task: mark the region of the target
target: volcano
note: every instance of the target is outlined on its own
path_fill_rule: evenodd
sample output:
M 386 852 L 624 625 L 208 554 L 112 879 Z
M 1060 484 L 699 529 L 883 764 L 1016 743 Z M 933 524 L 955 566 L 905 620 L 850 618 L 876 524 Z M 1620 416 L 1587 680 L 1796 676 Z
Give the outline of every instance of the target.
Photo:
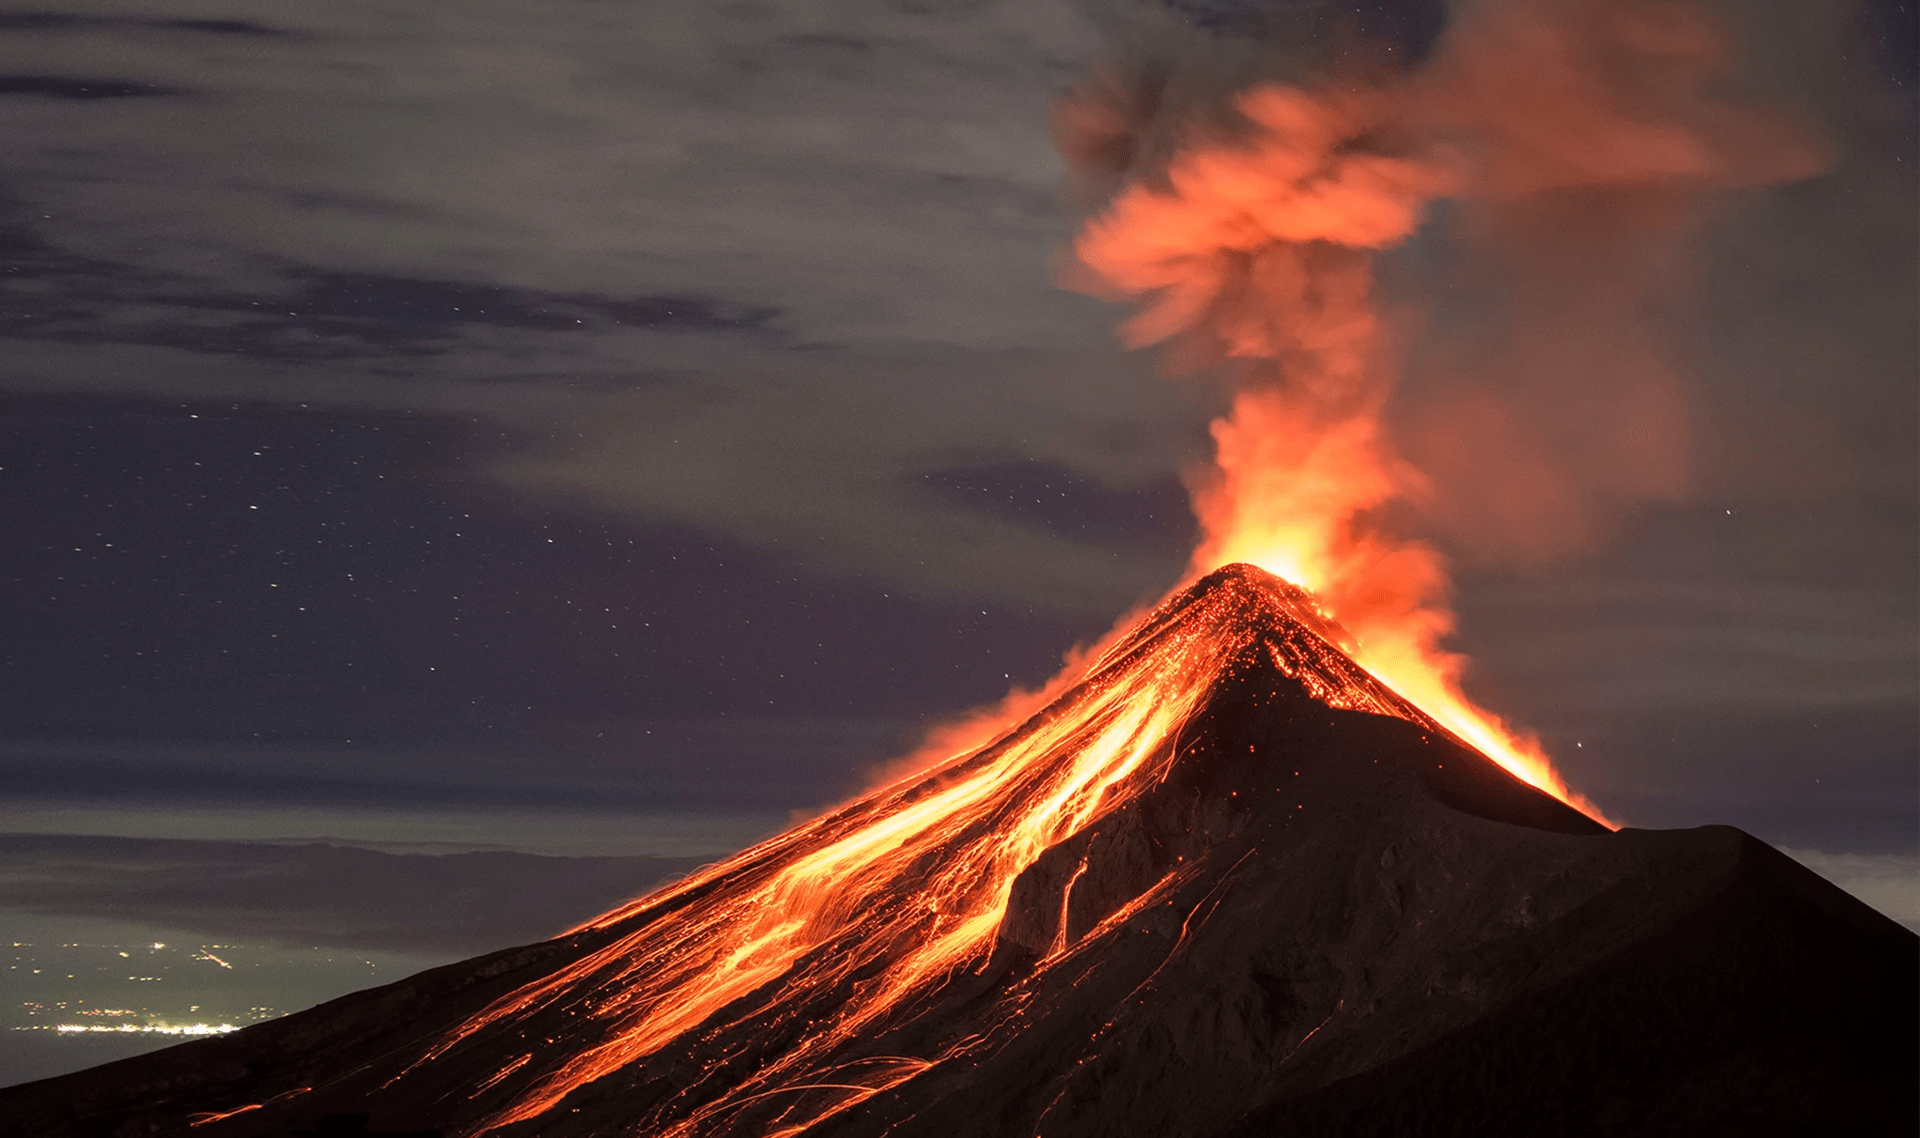
M 1915 1133 L 1920 939 L 1735 828 L 1616 832 L 1512 776 L 1355 666 L 1309 593 L 1237 564 L 1215 572 L 1145 616 L 1054 703 L 989 747 L 899 782 L 549 941 L 461 962 L 239 1032 L 0 1092 L 0 1133 L 59 1135 L 831 1136 L 835 1138 L 1700 1133 Z

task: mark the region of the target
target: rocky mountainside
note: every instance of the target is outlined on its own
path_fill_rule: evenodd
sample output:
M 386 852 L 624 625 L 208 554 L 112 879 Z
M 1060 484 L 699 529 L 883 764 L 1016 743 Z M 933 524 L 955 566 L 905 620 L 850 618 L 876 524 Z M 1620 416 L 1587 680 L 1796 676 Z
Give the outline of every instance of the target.
M 1231 1138 L 1272 1135 L 1913 1133 L 1920 1128 L 1920 940 L 1760 842 L 1732 828 L 1615 832 L 1521 783 L 1408 706 L 1347 660 L 1305 593 L 1238 565 L 1213 574 L 1148 617 L 1060 700 L 990 749 L 882 791 L 558 939 L 466 961 L 226 1036 L 0 1092 L 0 1134 L 61 1135 L 814 1135 L 842 1138 Z

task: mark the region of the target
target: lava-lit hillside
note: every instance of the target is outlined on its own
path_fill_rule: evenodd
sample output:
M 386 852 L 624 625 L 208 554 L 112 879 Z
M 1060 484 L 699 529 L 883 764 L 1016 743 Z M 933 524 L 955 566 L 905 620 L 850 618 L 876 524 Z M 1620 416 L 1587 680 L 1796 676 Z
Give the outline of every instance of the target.
M 550 942 L 469 961 L 227 1036 L 0 1093 L 6 1134 L 311 1134 L 330 1115 L 365 1113 L 374 1131 L 520 1135 L 1171 1135 L 1744 1132 L 1775 1129 L 1913 1131 L 1920 940 L 1735 829 L 1617 833 L 1521 782 L 1438 727 L 1351 662 L 1308 595 L 1258 570 L 1232 565 L 1146 616 L 1058 700 L 995 745 L 895 785 Z

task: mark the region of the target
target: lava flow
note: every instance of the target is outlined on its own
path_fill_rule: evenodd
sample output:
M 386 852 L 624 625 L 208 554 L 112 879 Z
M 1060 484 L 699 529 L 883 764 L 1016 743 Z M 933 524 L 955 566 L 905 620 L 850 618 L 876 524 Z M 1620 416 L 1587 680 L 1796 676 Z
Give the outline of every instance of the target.
M 1600 820 L 1605 818 L 1593 804 L 1567 787 L 1534 739 L 1510 730 L 1500 719 L 1470 702 L 1458 684 L 1464 659 L 1439 647 L 1453 621 L 1444 603 L 1447 581 L 1444 559 L 1426 543 L 1395 539 L 1369 520 L 1369 513 L 1418 483 L 1418 475 L 1388 451 L 1375 418 L 1360 414 L 1327 425 L 1279 392 L 1248 392 L 1238 398 L 1230 416 L 1215 423 L 1217 473 L 1202 486 L 1195 502 L 1209 537 L 1194 555 L 1194 570 L 1207 571 L 1227 562 L 1246 561 L 1314 590 L 1352 635 L 1342 645 L 1363 668 L 1517 777 Z
M 1156 785 L 1179 752 L 1181 731 L 1225 677 L 1255 654 L 1325 705 L 1408 719 L 1433 729 L 1433 721 L 1350 662 L 1334 645 L 1340 635 L 1309 594 L 1248 566 L 1230 567 L 1163 604 L 1110 647 L 1061 699 L 993 746 L 881 791 L 827 817 L 802 825 L 671 888 L 602 916 L 582 929 L 632 928 L 597 951 L 485 1009 L 439 1043 L 411 1071 L 468 1046 L 492 1052 L 530 1016 L 560 1012 L 591 1042 L 563 1049 L 540 1048 L 532 1039 L 476 1094 L 500 1101 L 482 1131 L 537 1117 L 575 1091 L 673 1043 L 719 1038 L 748 1017 L 792 1039 L 762 1066 L 721 1086 L 686 1088 L 686 1110 L 663 1109 L 649 1134 L 696 1134 L 719 1128 L 730 1113 L 773 1094 L 815 1091 L 770 1134 L 794 1133 L 986 1043 L 982 1037 L 945 1044 L 935 1054 L 822 1073 L 836 1049 L 864 1036 L 906 1004 L 987 963 L 1016 878 L 1047 850 Z
M 1271 1134 L 1617 1134 L 1749 1130 L 1743 1120 L 1785 1118 L 1795 1132 L 1913 1133 L 1915 937 L 1755 840 L 1727 827 L 1613 833 L 1462 744 L 1347 658 L 1313 596 L 1249 565 L 1213 572 L 1130 628 L 1059 698 L 996 744 L 900 782 L 556 939 L 488 954 L 237 1032 L 0 1094 L 0 1134 L 53 1138 L 140 1132 L 252 1138 L 351 1132 L 539 1138 L 981 1138 Z

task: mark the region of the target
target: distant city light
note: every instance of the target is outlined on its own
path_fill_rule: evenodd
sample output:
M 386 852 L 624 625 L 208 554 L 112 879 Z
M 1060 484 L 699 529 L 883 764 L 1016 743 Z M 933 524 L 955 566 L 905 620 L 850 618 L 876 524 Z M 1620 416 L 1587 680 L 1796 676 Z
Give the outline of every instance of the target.
M 179 1025 L 169 1024 L 129 1024 L 111 1025 L 89 1024 L 63 1024 L 53 1025 L 53 1031 L 64 1034 L 93 1033 L 138 1034 L 158 1034 L 178 1036 L 199 1036 L 224 1034 L 239 1030 L 240 1025 L 224 1023 L 216 1024 L 196 1023 Z M 47 1030 L 42 1026 L 15 1027 L 14 1030 Z

